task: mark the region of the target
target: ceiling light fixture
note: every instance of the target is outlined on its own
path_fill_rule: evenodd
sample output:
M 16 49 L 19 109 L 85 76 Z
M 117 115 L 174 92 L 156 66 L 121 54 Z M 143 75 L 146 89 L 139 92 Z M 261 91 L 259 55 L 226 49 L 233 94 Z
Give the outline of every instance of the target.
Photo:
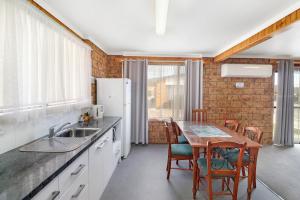
M 156 24 L 156 33 L 159 35 L 164 35 L 164 34 L 166 30 L 167 17 L 168 11 L 169 0 L 155 0 L 155 6 Z

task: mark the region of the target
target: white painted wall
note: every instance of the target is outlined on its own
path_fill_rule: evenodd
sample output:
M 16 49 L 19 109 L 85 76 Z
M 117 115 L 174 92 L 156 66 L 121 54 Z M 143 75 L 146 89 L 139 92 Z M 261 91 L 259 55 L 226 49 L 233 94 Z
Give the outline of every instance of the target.
M 16 123 L 0 122 L 0 154 L 1 154 L 10 150 L 18 147 L 48 134 L 49 127 L 50 127 L 56 124 L 61 124 L 67 122 L 73 123 L 78 122 L 79 117 L 81 113 L 80 111 L 72 111 L 65 113 L 58 113 L 45 116 L 41 118 L 28 121 L 20 123 Z

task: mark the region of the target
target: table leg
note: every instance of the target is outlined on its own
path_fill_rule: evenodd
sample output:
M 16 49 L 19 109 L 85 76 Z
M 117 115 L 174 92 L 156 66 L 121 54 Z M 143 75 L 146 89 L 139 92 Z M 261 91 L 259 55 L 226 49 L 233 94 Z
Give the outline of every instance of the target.
M 249 149 L 250 153 L 250 157 L 249 159 L 250 161 L 248 169 L 248 188 L 247 190 L 248 194 L 248 198 L 246 199 L 250 200 L 251 198 L 252 189 L 252 185 L 254 181 L 255 176 L 254 178 L 256 167 L 256 162 L 258 151 L 258 149 L 256 148 L 253 148 Z
M 199 148 L 197 147 L 193 147 L 193 186 L 192 190 L 193 194 L 193 199 L 196 199 L 197 187 L 197 183 L 198 185 L 197 181 L 198 165 L 197 161 L 199 157 Z

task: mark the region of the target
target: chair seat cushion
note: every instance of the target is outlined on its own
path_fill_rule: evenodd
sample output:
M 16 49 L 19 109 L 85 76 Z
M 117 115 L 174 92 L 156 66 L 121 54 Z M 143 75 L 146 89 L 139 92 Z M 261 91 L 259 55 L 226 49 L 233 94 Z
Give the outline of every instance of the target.
M 239 149 L 233 148 L 235 149 L 230 149 L 222 150 L 221 153 L 222 157 L 223 157 L 229 161 L 229 162 L 233 163 L 237 162 L 237 161 L 239 154 Z M 250 157 L 248 152 L 246 151 L 245 150 L 243 158 L 243 162 L 244 164 L 249 162 L 249 157 Z
M 224 159 L 212 158 L 211 161 L 211 166 L 212 170 L 232 170 L 234 169 L 232 165 L 226 160 Z M 198 163 L 199 167 L 200 165 L 201 167 L 200 173 L 204 176 L 208 175 L 207 174 L 207 159 L 205 158 L 200 158 L 197 163 Z
M 188 144 L 172 144 L 171 147 L 171 151 L 173 155 L 177 155 L 192 156 L 192 147 Z
M 182 135 L 178 136 L 178 142 L 179 144 L 183 144 L 188 143 L 187 139 Z

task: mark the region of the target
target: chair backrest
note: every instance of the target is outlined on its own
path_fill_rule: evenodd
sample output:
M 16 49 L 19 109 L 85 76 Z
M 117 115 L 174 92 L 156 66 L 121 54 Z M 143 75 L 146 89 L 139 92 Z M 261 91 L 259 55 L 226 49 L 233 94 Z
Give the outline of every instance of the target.
M 180 134 L 178 127 L 176 123 L 173 119 L 174 118 L 170 117 L 170 122 L 172 127 L 172 131 L 173 133 L 176 137 L 175 138 L 175 142 L 178 143 L 178 137 Z
M 255 127 L 244 127 L 242 132 L 244 137 L 245 136 L 246 136 L 253 141 L 257 142 L 261 144 L 263 135 L 263 133 L 259 128 Z
M 209 190 L 209 195 L 211 200 L 212 198 L 212 179 L 218 177 L 224 178 L 226 177 L 230 177 L 234 179 L 233 192 L 231 189 L 230 191 L 231 196 L 232 194 L 232 199 L 236 200 L 237 198 L 238 189 L 239 185 L 240 173 L 242 165 L 244 153 L 246 147 L 246 143 L 242 144 L 237 143 L 233 142 L 220 142 L 212 143 L 208 140 L 207 147 L 207 175 L 209 187 L 208 192 Z M 229 157 L 231 153 L 238 153 L 238 157 L 236 163 L 232 164 L 228 162 L 226 158 L 230 158 Z M 223 158 L 213 158 L 213 155 L 216 150 L 217 149 L 218 149 L 223 152 L 222 157 Z M 217 162 L 216 160 L 212 161 L 212 159 L 217 159 Z
M 166 135 L 167 141 L 167 142 L 170 146 L 172 144 L 172 140 L 169 127 L 171 126 L 171 123 L 167 122 L 164 122 L 164 127 Z
M 205 122 L 207 122 L 207 110 L 203 109 L 193 109 L 192 112 L 192 121 Z
M 224 126 L 236 132 L 238 132 L 239 124 L 237 120 L 231 120 L 225 119 L 224 124 Z
M 239 178 L 241 166 L 242 166 L 243 157 L 246 146 L 246 143 L 240 144 L 241 143 L 231 142 L 217 142 L 213 143 L 209 141 L 207 143 L 207 172 L 208 176 L 232 176 L 237 177 Z M 216 149 L 223 149 L 225 153 L 222 154 L 223 158 L 219 158 L 217 159 L 221 162 L 225 162 L 222 164 L 227 165 L 226 169 L 214 166 L 212 162 L 212 159 Z M 238 157 L 236 162 L 233 167 L 226 159 L 226 158 L 231 155 L 229 154 L 236 153 L 237 151 L 227 151 L 227 149 L 238 149 L 238 153 Z

